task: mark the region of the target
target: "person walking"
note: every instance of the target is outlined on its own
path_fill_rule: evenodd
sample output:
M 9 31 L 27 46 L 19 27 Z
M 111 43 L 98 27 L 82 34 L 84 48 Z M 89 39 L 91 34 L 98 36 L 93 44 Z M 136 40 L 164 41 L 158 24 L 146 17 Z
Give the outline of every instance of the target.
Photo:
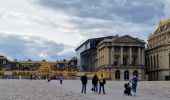
M 63 82 L 63 76 L 61 76 L 60 79 L 60 84 L 64 83 Z
M 48 82 L 48 75 L 45 76 L 46 82 Z
M 51 80 L 51 76 L 48 76 L 48 82 L 52 81 Z
M 84 92 L 86 95 L 86 89 L 87 81 L 87 77 L 85 73 L 81 78 L 82 86 L 82 94 Z
M 137 76 L 136 75 L 132 75 L 134 76 L 130 79 L 129 83 L 132 83 L 132 88 L 131 86 L 132 93 L 131 93 L 134 97 L 136 95 L 136 91 L 138 80 Z
M 106 80 L 103 76 L 103 74 L 101 74 L 101 76 L 99 80 L 99 86 L 100 84 L 99 89 L 99 95 L 101 92 L 101 88 L 103 90 L 103 94 L 105 94 L 105 90 L 104 86 L 106 82 Z
M 92 85 L 93 85 L 92 89 L 94 92 L 95 93 L 99 92 L 98 91 L 98 78 L 96 74 L 95 74 L 93 78 L 92 79 Z

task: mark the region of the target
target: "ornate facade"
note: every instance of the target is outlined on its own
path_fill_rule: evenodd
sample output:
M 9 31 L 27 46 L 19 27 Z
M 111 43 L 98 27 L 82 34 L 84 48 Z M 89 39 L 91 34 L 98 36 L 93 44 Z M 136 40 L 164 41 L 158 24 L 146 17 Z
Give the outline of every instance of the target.
M 145 53 L 146 55 L 146 68 L 149 80 L 170 80 L 170 19 L 168 19 L 168 20 L 160 22 L 158 27 L 154 33 L 149 37 L 148 42 L 148 46 Z
M 40 61 L 30 61 L 32 60 L 24 61 L 11 61 L 6 58 L 7 57 L 1 56 L 0 57 L 0 77 L 5 76 L 12 78 L 19 78 L 17 77 L 22 76 L 24 78 L 28 78 L 31 76 L 29 75 L 34 75 L 40 78 L 45 78 L 46 75 L 48 75 L 52 77 L 52 78 L 56 78 L 62 76 L 64 76 L 66 78 L 76 79 L 77 77 L 77 59 L 75 58 L 73 58 L 69 61 L 64 60 L 62 61 L 44 61 L 46 60 Z
M 98 44 L 97 47 L 97 53 L 96 60 L 95 64 L 96 68 L 98 74 L 104 74 L 105 77 L 109 79 L 116 80 L 129 80 L 129 79 L 133 74 L 137 74 L 137 75 L 139 78 L 139 80 L 144 80 L 144 73 L 145 63 L 144 58 L 145 43 L 144 41 L 137 38 L 134 38 L 128 35 L 124 35 L 126 36 L 116 37 L 115 37 L 111 39 L 105 39 Z

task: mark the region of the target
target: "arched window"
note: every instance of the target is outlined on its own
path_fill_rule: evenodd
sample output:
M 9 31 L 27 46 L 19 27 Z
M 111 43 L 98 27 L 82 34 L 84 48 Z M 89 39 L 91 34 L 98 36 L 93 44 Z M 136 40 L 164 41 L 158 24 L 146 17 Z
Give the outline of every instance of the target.
M 124 80 L 129 80 L 129 71 L 127 69 L 124 73 Z
M 120 71 L 118 70 L 116 70 L 115 75 L 115 79 L 118 80 L 120 79 Z
M 135 74 L 138 78 L 138 71 L 135 70 L 133 73 L 134 76 Z

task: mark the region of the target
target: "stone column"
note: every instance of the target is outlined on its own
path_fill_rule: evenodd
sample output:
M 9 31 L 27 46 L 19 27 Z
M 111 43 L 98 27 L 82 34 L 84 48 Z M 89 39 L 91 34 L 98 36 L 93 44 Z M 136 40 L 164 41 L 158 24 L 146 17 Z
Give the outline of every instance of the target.
M 109 66 L 111 63 L 111 59 L 110 59 L 112 55 L 111 52 L 112 52 L 110 46 L 108 49 L 108 59 L 107 57 Z
M 141 49 L 142 48 L 138 47 L 138 65 L 142 64 L 141 63 Z
M 124 80 L 124 70 L 120 70 L 120 80 Z
M 132 63 L 132 48 L 130 46 L 129 51 L 129 65 L 133 64 Z
M 144 65 L 145 63 L 145 57 L 144 52 L 144 48 L 142 48 L 141 52 L 142 50 L 141 57 L 142 55 L 141 61 L 142 59 L 141 65 Z
M 120 61 L 121 66 L 123 63 L 123 47 L 121 45 L 121 51 L 120 56 L 121 54 Z
M 111 64 L 114 64 L 114 47 L 112 47 L 111 52 Z
M 104 57 L 105 55 L 104 60 L 104 65 L 108 65 L 109 63 L 109 58 L 108 60 L 109 56 L 109 48 L 107 46 L 104 52 Z
M 111 69 L 111 80 L 115 80 L 115 74 L 114 69 Z

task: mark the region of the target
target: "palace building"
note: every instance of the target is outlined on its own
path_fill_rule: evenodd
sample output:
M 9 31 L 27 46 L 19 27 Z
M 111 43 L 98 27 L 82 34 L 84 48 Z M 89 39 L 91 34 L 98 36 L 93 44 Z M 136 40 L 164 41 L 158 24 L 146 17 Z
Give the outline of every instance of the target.
M 62 76 L 67 79 L 76 79 L 77 77 L 77 59 L 75 58 L 73 58 L 69 61 L 64 60 L 60 61 L 44 61 L 46 60 L 38 61 L 31 61 L 30 59 L 27 61 L 16 61 L 18 60 L 11 61 L 6 58 L 7 57 L 1 56 L 0 57 L 0 77 L 19 78 L 17 77 L 22 76 L 22 78 L 29 78 L 31 74 L 32 75 L 36 76 L 40 78 L 45 78 L 47 75 L 52 77 L 53 78 L 57 78 L 61 76 Z
M 144 70 L 145 66 L 144 57 L 145 43 L 144 41 L 137 38 L 134 38 L 128 35 L 124 35 L 126 36 L 116 37 L 115 37 L 111 39 L 105 39 L 98 44 L 97 47 L 96 67 L 96 69 L 98 74 L 103 74 L 106 78 L 114 80 L 129 80 L 130 77 L 134 75 L 134 74 L 138 76 L 139 80 L 144 80 Z
M 154 33 L 149 37 L 148 42 L 148 46 L 145 52 L 146 58 L 146 71 L 148 75 L 149 80 L 170 80 L 170 19 L 163 21 L 160 22 L 158 27 Z
M 95 73 L 90 73 L 92 74 L 88 76 L 93 76 L 93 74 L 99 74 L 97 75 L 103 74 L 107 79 L 118 80 L 129 80 L 130 77 L 134 74 L 136 74 L 139 78 L 139 80 L 144 80 L 144 76 L 145 63 L 144 58 L 145 60 L 144 53 L 145 47 L 145 43 L 144 41 L 137 38 L 134 38 L 128 35 L 123 36 L 119 37 L 118 35 L 114 36 L 110 36 L 110 38 L 103 38 L 95 44 L 95 46 L 93 50 L 95 53 L 93 60 L 90 59 L 92 59 L 88 54 L 76 52 L 79 53 L 81 55 L 87 56 L 87 57 L 91 62 L 94 68 Z M 83 63 L 90 63 L 86 60 L 82 59 L 80 55 L 81 60 L 79 61 L 78 59 L 78 63 L 85 62 Z M 84 43 L 77 49 L 75 50 L 78 50 Z M 87 51 L 91 49 L 87 49 L 83 51 Z M 82 65 L 80 64 L 80 66 L 84 66 Z

